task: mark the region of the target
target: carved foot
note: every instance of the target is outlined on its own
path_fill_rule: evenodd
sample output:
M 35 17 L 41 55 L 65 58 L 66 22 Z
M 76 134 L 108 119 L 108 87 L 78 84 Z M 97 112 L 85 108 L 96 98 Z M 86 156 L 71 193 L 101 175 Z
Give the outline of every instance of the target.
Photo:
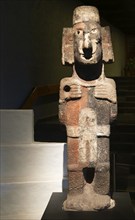
M 110 202 L 109 210 L 110 209 L 111 209 L 115 207 L 115 200 L 111 199 Z
M 72 195 L 68 195 L 67 199 L 63 204 L 63 209 L 66 211 L 96 211 L 100 210 L 113 208 L 115 205 L 115 201 L 111 199 L 108 195 L 101 195 L 94 192 L 92 187 L 89 183 L 88 185 L 86 185 L 82 194 Z

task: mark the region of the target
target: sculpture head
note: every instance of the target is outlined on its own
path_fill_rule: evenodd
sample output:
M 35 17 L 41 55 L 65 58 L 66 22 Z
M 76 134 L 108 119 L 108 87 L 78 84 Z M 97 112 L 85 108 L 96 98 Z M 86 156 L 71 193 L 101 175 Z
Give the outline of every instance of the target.
M 100 22 L 98 10 L 94 7 L 90 6 L 80 6 L 75 9 L 73 15 L 73 29 L 74 49 L 74 53 L 75 61 L 85 64 L 95 64 L 99 62 L 100 59 L 101 61 L 102 56 L 101 37 L 101 27 L 99 23 Z
M 73 15 L 73 28 L 64 28 L 63 30 L 62 51 L 62 63 L 65 64 L 72 64 L 76 62 L 76 61 L 82 64 L 96 64 L 101 60 L 106 63 L 109 63 L 114 61 L 113 49 L 112 48 L 111 37 L 110 30 L 108 26 L 104 27 L 101 27 L 100 24 L 99 12 L 98 12 L 97 8 L 96 8 L 92 6 L 79 6 L 74 10 Z

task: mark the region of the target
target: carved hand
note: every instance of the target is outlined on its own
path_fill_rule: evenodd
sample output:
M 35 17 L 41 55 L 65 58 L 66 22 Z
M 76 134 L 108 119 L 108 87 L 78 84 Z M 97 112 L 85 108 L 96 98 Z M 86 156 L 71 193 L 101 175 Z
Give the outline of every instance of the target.
M 113 103 L 116 103 L 116 91 L 114 87 L 109 83 L 102 83 L 104 84 L 100 84 L 95 87 L 94 95 L 96 98 L 107 99 Z
M 65 99 L 70 99 L 81 98 L 82 94 L 81 86 L 79 85 L 74 84 L 69 86 L 67 85 L 64 86 L 65 95 Z

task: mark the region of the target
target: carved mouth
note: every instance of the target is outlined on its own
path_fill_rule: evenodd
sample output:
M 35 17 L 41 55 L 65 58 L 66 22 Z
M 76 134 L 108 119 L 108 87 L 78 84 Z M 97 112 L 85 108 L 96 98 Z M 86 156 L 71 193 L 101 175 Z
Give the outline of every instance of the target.
M 97 46 L 97 42 L 93 41 L 92 43 L 91 41 L 91 46 L 87 48 L 88 47 L 83 47 L 79 49 L 80 54 L 79 54 L 82 61 L 83 62 L 86 64 L 92 63 L 96 63 L 96 56 Z
M 88 60 L 89 59 L 92 57 L 92 48 L 83 48 L 83 54 L 84 58 Z

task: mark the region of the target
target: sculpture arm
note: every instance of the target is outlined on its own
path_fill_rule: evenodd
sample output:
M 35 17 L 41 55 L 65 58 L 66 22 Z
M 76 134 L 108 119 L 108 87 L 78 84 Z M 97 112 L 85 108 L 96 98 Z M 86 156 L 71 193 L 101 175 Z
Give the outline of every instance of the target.
M 116 85 L 114 81 L 114 80 L 106 78 L 105 79 L 101 84 L 100 81 L 96 87 L 95 86 L 95 90 L 94 94 L 96 98 L 103 99 L 107 99 L 110 103 L 110 121 L 116 120 L 115 119 L 117 115 L 117 98 L 116 89 Z
M 97 98 L 102 99 L 106 99 L 112 103 L 115 103 L 113 104 L 117 103 L 116 88 L 116 86 L 114 80 L 105 78 L 105 80 L 101 82 L 99 82 L 95 88 L 94 95 Z
M 61 122 L 61 123 L 65 124 L 66 119 L 66 115 L 67 103 L 72 100 L 79 99 L 80 99 L 82 95 L 81 86 L 71 77 L 67 77 L 69 78 L 65 78 L 61 80 L 60 84 L 60 88 L 59 103 L 59 118 Z
M 63 103 L 73 99 L 76 99 L 81 98 L 82 95 L 81 86 L 72 79 L 72 77 L 68 78 L 65 78 L 61 80 L 60 87 L 60 96 L 59 103 Z
M 67 115 L 65 115 L 66 103 L 59 103 L 59 119 L 62 124 L 65 124 L 66 118 L 65 116 Z
M 110 120 L 111 122 L 115 120 L 117 116 L 117 110 L 118 112 L 117 107 L 117 103 L 111 103 L 110 116 Z
M 110 83 L 112 90 L 110 91 L 112 98 L 113 96 L 113 101 L 111 102 L 110 115 L 110 120 L 111 122 L 116 119 L 118 110 L 117 107 L 117 99 L 116 86 L 115 81 L 111 79 L 108 79 L 108 80 Z

